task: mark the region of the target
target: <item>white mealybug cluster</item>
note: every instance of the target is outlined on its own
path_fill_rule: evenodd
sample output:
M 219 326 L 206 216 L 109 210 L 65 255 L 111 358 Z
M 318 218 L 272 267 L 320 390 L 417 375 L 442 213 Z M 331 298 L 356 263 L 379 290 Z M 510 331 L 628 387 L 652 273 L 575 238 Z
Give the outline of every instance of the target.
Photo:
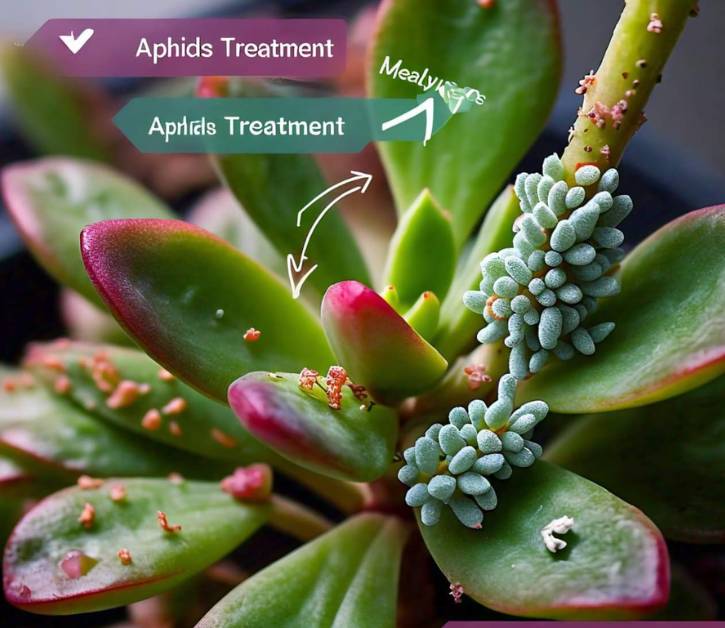
M 473 400 L 467 408 L 457 407 L 450 411 L 447 424 L 435 423 L 403 453 L 406 464 L 399 470 L 398 479 L 409 487 L 405 499 L 409 506 L 421 509 L 421 520 L 424 525 L 431 526 L 439 522 L 443 508 L 447 506 L 464 526 L 476 529 L 481 528 L 485 512 L 495 509 L 499 500 L 492 485 L 495 480 L 506 480 L 511 476 L 515 467 L 523 468 L 531 466 L 542 453 L 542 447 L 532 440 L 534 428 L 548 414 L 548 405 L 542 401 L 531 401 L 514 410 L 516 380 L 510 375 L 504 375 L 499 382 L 497 400 L 488 405 L 483 400 Z
M 514 187 L 522 213 L 514 227 L 513 247 L 489 254 L 481 263 L 483 278 L 477 291 L 467 291 L 462 299 L 467 308 L 483 316 L 486 323 L 476 338 L 485 345 L 503 339 L 510 351 L 509 372 L 519 380 L 539 371 L 552 355 L 567 361 L 577 353 L 588 355 L 614 330 L 614 323 L 606 322 L 588 327 L 586 320 L 596 307 L 598 298 L 611 296 L 619 292 L 620 286 L 613 272 L 625 253 L 620 247 L 625 236 L 617 227 L 633 209 L 633 203 L 628 195 L 612 196 L 619 184 L 619 173 L 613 168 L 603 173 L 594 165 L 582 165 L 575 173 L 576 186 L 570 187 L 564 180 L 564 167 L 557 154 L 552 154 L 543 161 L 542 173 L 518 174 Z M 587 188 L 596 190 L 587 201 Z

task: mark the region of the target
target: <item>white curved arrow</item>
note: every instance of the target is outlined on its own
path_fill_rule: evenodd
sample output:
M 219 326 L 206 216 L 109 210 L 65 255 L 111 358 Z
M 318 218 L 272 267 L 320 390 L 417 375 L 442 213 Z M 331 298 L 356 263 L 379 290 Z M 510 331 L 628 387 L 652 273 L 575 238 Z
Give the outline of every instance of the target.
M 357 192 L 366 193 L 373 176 L 369 174 L 351 170 L 352 177 L 336 183 L 320 193 L 299 210 L 297 217 L 297 227 L 301 227 L 301 218 L 305 211 L 330 192 L 348 183 L 356 181 L 363 181 L 362 185 L 356 186 L 337 196 L 329 203 L 325 207 L 316 218 L 307 232 L 298 262 L 293 254 L 287 254 L 287 269 L 293 298 L 297 299 L 304 283 L 307 279 L 317 268 L 318 264 L 314 265 L 302 274 L 304 262 L 308 259 L 306 254 L 310 241 L 315 230 L 326 214 L 342 199 Z

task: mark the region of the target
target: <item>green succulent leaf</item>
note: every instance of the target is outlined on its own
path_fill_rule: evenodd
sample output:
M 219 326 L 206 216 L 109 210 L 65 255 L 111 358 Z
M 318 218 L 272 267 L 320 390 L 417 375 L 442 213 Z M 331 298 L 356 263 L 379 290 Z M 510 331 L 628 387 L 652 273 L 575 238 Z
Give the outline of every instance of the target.
M 404 318 L 407 323 L 422 337 L 427 341 L 433 337 L 437 329 L 440 312 L 440 302 L 434 292 L 426 291 L 421 294 L 411 308 L 405 313 Z
M 447 366 L 446 360 L 423 338 L 375 291 L 355 281 L 348 281 L 333 285 L 327 290 L 322 303 L 322 322 L 331 345 L 340 363 L 348 371 L 354 383 L 364 385 L 377 400 L 391 402 L 426 389 L 442 376 Z
M 61 154 L 90 159 L 107 160 L 110 156 L 109 147 L 99 141 L 97 132 L 88 122 L 88 115 L 94 105 L 91 94 L 85 86 L 82 90 L 79 85 L 53 71 L 50 65 L 33 54 L 28 47 L 7 45 L 0 52 L 0 70 L 5 80 L 5 84 L 20 125 L 25 135 L 36 148 L 44 153 Z
M 427 188 L 414 200 L 413 204 L 400 220 L 390 245 L 384 282 L 396 288 L 402 308 L 411 307 L 420 294 L 426 291 L 434 292 L 441 300 L 446 295 L 454 273 L 456 254 L 450 216 L 442 210 Z
M 442 302 L 438 334 L 433 345 L 449 360 L 458 355 L 474 344 L 475 335 L 483 323 L 481 317 L 461 305 L 465 291 L 478 289 L 481 277 L 481 260 L 490 253 L 511 245 L 514 221 L 520 214 L 519 205 L 512 186 L 507 186 L 496 199 L 487 213 L 476 237 L 468 249 L 463 252 L 454 279 L 447 296 Z
M 219 168 L 225 182 L 244 209 L 281 255 L 300 255 L 309 231 L 325 206 L 341 193 L 365 185 L 365 180 L 359 180 L 333 192 L 305 211 L 297 227 L 298 212 L 326 189 L 327 185 L 312 157 L 308 155 L 273 155 L 237 154 L 217 156 Z M 341 280 L 352 279 L 370 282 L 364 260 L 355 241 L 341 217 L 333 207 L 316 226 L 305 253 L 306 258 L 318 265 L 307 281 L 321 293 L 331 284 Z
M 187 217 L 190 222 L 222 238 L 237 248 L 249 257 L 285 279 L 287 271 L 284 259 L 250 218 L 227 188 L 220 188 L 205 195 L 191 211 Z
M 197 628 L 254 628 L 308 626 L 391 628 L 395 625 L 397 588 L 401 556 L 408 532 L 398 519 L 377 514 L 363 514 L 357 516 L 264 569 L 243 583 L 224 598 L 197 624 Z
M 523 400 L 543 398 L 554 411 L 566 413 L 601 412 L 643 405 L 682 393 L 713 379 L 725 371 L 725 277 L 725 206 L 716 206 L 692 212 L 664 226 L 635 248 L 624 260 L 620 275 L 622 289 L 619 295 L 604 300 L 591 319 L 592 323 L 614 320 L 617 328 L 598 347 L 595 359 L 583 356 L 551 365 L 525 383 L 520 390 Z
M 119 220 L 97 223 L 83 230 L 81 241 L 84 262 L 93 281 L 114 315 L 137 342 L 159 363 L 196 388 L 220 400 L 225 400 L 228 385 L 243 372 L 276 369 L 298 371 L 305 367 L 323 370 L 334 361 L 319 323 L 304 305 L 291 297 L 288 287 L 266 270 L 223 241 L 201 229 L 178 221 L 150 220 Z M 245 331 L 253 328 L 262 333 L 256 341 L 244 340 Z
M 358 398 L 347 384 L 342 387 L 339 409 L 333 409 L 321 383 L 310 384 L 309 388 L 302 388 L 298 374 L 260 372 L 247 374 L 233 383 L 229 390 L 230 405 L 253 436 L 293 462 L 314 471 L 337 478 L 356 481 L 371 481 L 383 475 L 392 461 L 397 434 L 397 418 L 392 410 Z
M 118 347 L 63 341 L 55 343 L 32 345 L 25 363 L 52 391 L 60 376 L 67 378 L 70 386 L 62 394 L 83 408 L 92 408 L 93 414 L 124 429 L 142 434 L 147 438 L 207 457 L 244 464 L 261 461 L 271 462 L 278 457 L 251 436 L 241 425 L 227 405 L 208 398 L 173 377 L 141 351 Z M 116 475 L 131 475 L 127 471 Z
M 493 8 L 485 9 L 476 1 L 458 0 L 448 2 L 443 16 L 439 2 L 420 3 L 415 0 L 394 0 L 383 5 L 373 46 L 369 71 L 369 89 L 375 97 L 413 98 L 424 90 L 429 80 L 435 80 L 432 88 L 437 90 L 440 81 L 456 81 L 459 86 L 476 89 L 486 99 L 483 105 L 473 103 L 469 111 L 455 115 L 441 132 L 424 146 L 420 143 L 389 142 L 379 146 L 400 212 L 407 209 L 422 189 L 428 187 L 444 208 L 451 212 L 457 245 L 461 245 L 543 126 L 557 92 L 560 64 L 557 14 L 555 4 L 538 0 L 517 0 L 497 3 Z M 395 78 L 387 72 L 399 62 L 410 74 Z
M 266 504 L 241 503 L 222 491 L 218 484 L 193 482 L 174 483 L 158 479 L 110 480 L 99 488 L 83 490 L 78 487 L 67 489 L 48 497 L 26 515 L 15 530 L 5 550 L 4 565 L 4 587 L 7 600 L 17 606 L 41 614 L 64 614 L 84 612 L 124 605 L 167 590 L 216 561 L 252 535 L 266 521 L 268 508 Z M 162 527 L 156 513 L 165 513 L 169 526 L 181 525 L 180 531 L 166 531 Z M 120 500 L 113 500 L 110 493 L 114 486 L 124 486 L 126 497 Z M 90 511 L 86 504 L 91 506 L 94 514 L 81 521 L 81 515 Z M 130 553 L 126 562 L 118 552 L 124 549 Z
M 531 617 L 595 619 L 609 617 L 631 617 L 660 607 L 667 602 L 669 587 L 669 561 L 665 543 L 657 528 L 639 511 L 598 486 L 566 470 L 539 460 L 534 466 L 497 485 L 499 504 L 496 510 L 486 515 L 480 530 L 470 530 L 463 527 L 448 509 L 443 510 L 440 522 L 433 527 L 419 526 L 426 544 L 437 564 L 450 581 L 462 585 L 464 593 L 484 605 L 504 613 Z M 565 516 L 574 518 L 573 530 L 559 537 L 569 545 L 553 555 L 544 546 L 541 531 L 550 521 Z
M 25 163 L 14 164 L 3 169 L 1 183 L 6 206 L 26 244 L 40 264 L 59 282 L 75 290 L 96 304 L 102 304 L 84 269 L 79 248 L 79 234 L 86 225 L 110 218 L 173 218 L 171 212 L 158 200 L 134 181 L 100 164 L 87 161 L 65 158 L 46 158 Z
M 656 404 L 618 412 L 594 415 L 579 420 L 559 437 L 547 452 L 547 458 L 600 484 L 643 510 L 662 530 L 666 537 L 687 542 L 725 543 L 725 387 L 725 377 L 721 377 L 707 385 L 683 395 Z
M 162 476 L 174 471 L 193 477 L 219 477 L 227 467 L 160 445 L 150 449 L 148 441 L 118 429 L 94 417 L 77 405 L 31 381 L 27 385 L 12 392 L 0 391 L 0 450 L 45 479 L 67 481 L 82 473 L 97 476 L 127 475 L 142 476 Z

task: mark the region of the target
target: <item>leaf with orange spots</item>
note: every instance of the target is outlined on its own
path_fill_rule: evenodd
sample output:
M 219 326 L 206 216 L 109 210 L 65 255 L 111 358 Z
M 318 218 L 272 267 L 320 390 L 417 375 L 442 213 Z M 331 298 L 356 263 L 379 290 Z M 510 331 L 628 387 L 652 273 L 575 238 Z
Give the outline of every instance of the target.
M 298 374 L 260 372 L 247 374 L 233 383 L 229 390 L 229 402 L 243 424 L 253 436 L 293 462 L 318 473 L 341 479 L 357 481 L 371 481 L 383 475 L 392 462 L 398 427 L 397 417 L 392 410 L 357 397 L 351 387 L 343 384 L 339 409 L 330 408 L 331 401 L 322 389 L 323 381 L 308 390 L 301 388 Z
M 157 364 L 140 350 L 77 342 L 60 341 L 53 343 L 31 345 L 25 360 L 26 364 L 51 390 L 59 375 L 51 366 L 57 364 L 71 383 L 65 396 L 83 408 L 91 408 L 93 414 L 104 420 L 153 440 L 214 459 L 246 464 L 257 461 L 271 461 L 278 458 L 255 439 L 242 427 L 228 406 L 206 397 L 175 378 L 169 378 Z
M 616 328 L 598 347 L 595 357 L 582 356 L 548 366 L 520 387 L 520 400 L 544 399 L 555 412 L 574 413 L 608 411 L 644 405 L 676 395 L 704 384 L 725 371 L 725 208 L 721 205 L 691 212 L 665 225 L 639 245 L 624 259 L 619 277 L 623 288 L 618 295 L 604 300 L 591 319 L 591 325 L 603 321 L 615 321 Z
M 257 370 L 279 370 L 298 371 L 307 366 L 323 370 L 334 361 L 317 318 L 299 301 L 292 298 L 289 287 L 268 271 L 222 240 L 201 229 L 179 221 L 161 220 L 114 220 L 93 224 L 82 231 L 81 242 L 83 258 L 91 278 L 112 312 L 130 335 L 159 363 L 194 387 L 219 400 L 225 400 L 227 386 L 242 373 Z M 244 342 L 243 335 L 250 326 L 262 331 L 258 342 Z
M 43 500 L 22 519 L 6 546 L 4 560 L 4 590 L 7 601 L 21 608 L 43 614 L 63 614 L 85 612 L 120 606 L 146 598 L 169 589 L 215 562 L 251 536 L 267 519 L 268 505 L 240 503 L 219 488 L 217 483 L 187 482 L 175 483 L 160 479 L 108 480 L 101 488 L 86 490 L 75 487 L 61 491 Z M 108 491 L 119 482 L 126 488 L 126 499 L 113 502 Z M 87 503 L 95 513 L 88 529 L 78 522 Z M 167 517 L 170 529 L 180 525 L 179 531 L 172 532 L 162 529 L 160 512 Z
M 385 403 L 395 402 L 407 396 L 423 391 L 440 379 L 447 367 L 447 361 L 397 313 L 383 298 L 370 288 L 355 281 L 346 281 L 331 286 L 324 296 L 322 306 L 322 319 L 326 334 L 341 366 L 345 368 L 354 382 L 366 386 L 374 398 Z
M 31 379 L 33 388 L 23 387 L 11 392 L 0 390 L 0 451 L 16 460 L 44 482 L 56 486 L 73 482 L 80 473 L 98 476 L 122 475 L 135 476 L 164 476 L 173 471 L 181 472 L 189 477 L 206 478 L 218 477 L 228 469 L 228 465 L 205 459 L 160 444 L 150 448 L 147 440 L 111 425 L 87 412 L 68 397 L 53 393 Z

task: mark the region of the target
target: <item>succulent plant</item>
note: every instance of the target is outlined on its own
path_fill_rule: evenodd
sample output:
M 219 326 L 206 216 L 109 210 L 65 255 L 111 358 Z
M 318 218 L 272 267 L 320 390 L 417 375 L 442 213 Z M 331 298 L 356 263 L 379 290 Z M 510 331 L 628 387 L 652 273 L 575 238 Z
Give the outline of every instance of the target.
M 34 613 L 71 614 L 122 606 L 154 596 L 171 612 L 202 597 L 214 565 L 229 555 L 251 569 L 202 617 L 197 626 L 391 626 L 443 622 L 448 611 L 433 608 L 431 569 L 419 548 L 425 545 L 458 602 L 465 596 L 491 609 L 516 616 L 554 618 L 673 617 L 695 594 L 686 586 L 670 597 L 669 541 L 725 542 L 722 444 L 725 359 L 725 205 L 693 211 L 662 227 L 625 255 L 620 225 L 634 205 L 628 196 L 616 195 L 619 159 L 694 3 L 675 0 L 628 1 L 599 70 L 581 80 L 584 103 L 564 152 L 545 159 L 541 173 L 511 175 L 540 130 L 556 94 L 560 63 L 556 7 L 537 0 L 427 2 L 392 0 L 382 4 L 371 43 L 368 91 L 374 97 L 413 97 L 419 86 L 378 72 L 383 58 L 402 59 L 409 68 L 434 67 L 444 82 L 449 105 L 472 85 L 488 96 L 484 105 L 469 101 L 429 143 L 385 142 L 379 148 L 394 204 L 379 175 L 344 218 L 332 211 L 321 222 L 304 261 L 318 266 L 296 300 L 287 285 L 285 256 L 300 253 L 304 229 L 297 227 L 297 211 L 325 188 L 325 175 L 362 169 L 361 160 L 376 156 L 225 155 L 212 158 L 225 186 L 205 199 L 183 220 L 130 176 L 114 170 L 113 141 L 83 131 L 78 147 L 70 130 L 84 121 L 73 88 L 13 49 L 2 62 L 31 138 L 43 148 L 68 154 L 5 167 L 1 183 L 7 208 L 34 258 L 63 286 L 72 338 L 30 345 L 19 366 L 4 370 L 0 398 L 0 534 L 6 539 L 2 581 L 7 602 Z M 202 79 L 199 95 L 223 97 L 261 88 L 238 79 Z M 28 95 L 28 78 L 64 111 L 60 124 Z M 254 534 L 268 524 L 294 550 L 282 555 Z M 547 454 L 533 438 L 533 430 L 548 414 Z M 385 204 L 397 207 L 397 227 L 385 229 Z M 671 586 L 682 586 L 678 566 Z

